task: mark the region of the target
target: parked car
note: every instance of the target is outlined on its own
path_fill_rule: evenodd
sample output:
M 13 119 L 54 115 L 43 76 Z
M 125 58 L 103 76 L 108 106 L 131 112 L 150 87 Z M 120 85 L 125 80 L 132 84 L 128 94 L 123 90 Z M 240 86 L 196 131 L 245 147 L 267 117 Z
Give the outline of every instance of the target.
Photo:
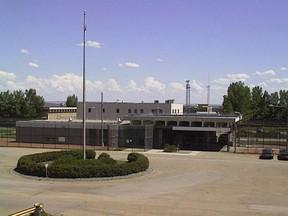
M 272 148 L 264 148 L 262 151 L 261 156 L 260 154 L 259 159 L 273 159 L 274 155 Z
M 278 156 L 277 155 L 278 160 L 288 160 L 288 149 L 284 148 L 286 149 L 280 149 Z

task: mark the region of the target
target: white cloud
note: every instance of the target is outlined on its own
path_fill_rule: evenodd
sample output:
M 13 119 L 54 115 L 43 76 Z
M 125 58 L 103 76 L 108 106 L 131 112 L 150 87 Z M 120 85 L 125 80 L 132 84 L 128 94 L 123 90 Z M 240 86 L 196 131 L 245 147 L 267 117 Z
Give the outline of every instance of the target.
M 139 64 L 131 62 L 127 62 L 123 64 L 121 63 L 118 64 L 119 67 L 124 67 L 125 66 L 131 68 L 139 68 L 140 67 Z
M 34 68 L 38 68 L 40 66 L 36 63 L 30 62 L 29 61 L 28 66 Z
M 30 75 L 28 75 L 24 81 L 24 82 L 19 85 L 29 86 L 33 86 L 33 88 L 41 90 L 44 90 L 50 92 L 48 91 L 56 90 L 54 89 L 50 89 L 51 83 L 51 81 L 50 80 L 38 78 L 34 76 Z
M 281 78 L 283 79 L 277 78 L 273 78 L 275 79 L 272 79 L 268 82 L 271 83 L 275 83 L 279 84 L 288 83 L 288 78 Z
M 272 79 L 268 82 L 273 83 L 278 83 L 279 84 L 284 82 L 282 80 L 278 78 L 273 78 L 275 79 Z
M 277 74 L 272 70 L 267 70 L 269 71 L 264 71 L 262 72 L 256 71 L 255 74 L 261 76 L 274 76 Z
M 129 90 L 127 91 L 134 92 L 132 91 L 136 92 L 135 91 L 137 92 L 145 90 L 143 88 L 139 88 L 137 85 L 137 84 L 134 80 L 130 80 L 127 88 Z
M 95 48 L 99 49 L 100 47 L 101 49 L 101 43 L 100 43 L 96 41 L 92 41 L 90 40 L 86 42 L 86 47 Z M 83 43 L 79 43 L 81 44 L 78 44 L 78 46 L 83 46 Z
M 165 90 L 165 85 L 162 83 L 154 79 L 156 78 L 152 77 L 147 77 L 144 81 L 145 89 L 148 90 L 153 90 L 151 91 L 155 90 L 160 92 Z
M 93 92 L 101 90 L 101 91 L 105 88 L 105 84 L 103 82 L 99 81 L 94 81 L 86 80 L 86 91 L 89 92 Z M 83 84 L 82 86 L 83 83 L 81 83 L 82 88 L 78 88 L 79 90 L 83 88 Z M 82 77 L 81 78 L 82 80 Z
M 0 78 L 2 79 L 13 80 L 17 77 L 16 76 L 14 73 L 10 72 L 8 72 L 0 70 Z
M 266 82 L 261 82 L 260 84 L 259 82 L 257 86 L 259 86 L 263 88 L 267 88 L 268 86 Z M 252 89 L 252 88 L 251 87 L 251 89 Z
M 280 70 L 283 71 L 287 71 L 288 69 L 287 67 L 281 67 Z
M 30 54 L 32 53 L 28 50 L 26 49 L 22 49 L 19 51 L 23 54 Z
M 170 87 L 172 91 L 184 91 L 185 89 L 185 84 L 178 82 L 173 82 L 169 84 Z
M 245 74 L 227 74 L 228 79 L 230 79 L 230 81 L 235 82 L 241 81 L 244 82 L 249 78 L 249 75 Z
M 199 83 L 198 84 L 196 80 L 192 80 L 191 82 L 190 80 L 190 86 L 192 90 L 196 90 L 198 92 L 202 91 L 203 89 L 202 85 L 203 87 L 203 84 Z
M 163 62 L 163 59 L 159 58 L 157 58 L 156 61 L 159 62 Z
M 115 79 L 109 79 L 106 84 L 106 88 L 107 87 L 109 91 L 118 92 L 122 92 L 121 88 L 120 87 Z
M 87 41 L 86 44 L 87 47 L 96 48 L 98 49 L 101 48 L 101 44 L 99 42 L 93 41 Z
M 227 74 L 227 78 L 220 78 L 213 81 L 212 83 L 218 85 L 228 85 L 232 82 L 236 82 L 240 81 L 245 82 L 249 77 L 249 75 L 241 73 L 242 74 Z
M 135 68 L 139 68 L 139 64 L 131 62 L 127 62 L 124 64 L 128 67 Z
M 220 78 L 215 80 L 211 83 L 221 85 L 226 85 L 230 83 L 230 80 L 226 78 Z
M 67 73 L 62 75 L 58 75 L 54 74 L 51 78 L 47 79 L 42 79 L 31 75 L 27 76 L 23 83 L 18 83 L 18 85 L 22 85 L 27 87 L 28 88 L 30 86 L 34 86 L 32 87 L 49 93 L 60 93 L 69 94 L 82 91 L 83 87 L 83 77 L 72 73 Z M 89 92 L 93 92 L 99 90 L 103 90 L 105 86 L 101 81 L 94 81 L 86 80 L 86 91 Z
M 71 92 L 76 90 L 74 89 L 82 89 L 83 85 L 82 86 L 83 80 L 82 76 L 79 76 L 71 73 L 67 73 L 63 75 L 55 75 L 55 74 L 52 76 L 51 83 L 50 82 L 52 89 L 53 89 L 60 92 Z

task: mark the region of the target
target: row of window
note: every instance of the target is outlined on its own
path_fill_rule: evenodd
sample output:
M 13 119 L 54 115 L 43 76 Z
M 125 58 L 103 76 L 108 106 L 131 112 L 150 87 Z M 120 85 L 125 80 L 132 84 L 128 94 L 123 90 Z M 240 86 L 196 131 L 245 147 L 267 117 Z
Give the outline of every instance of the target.
M 49 109 L 49 112 L 52 113 L 76 113 L 76 109 Z
M 172 114 L 177 114 L 178 113 L 179 115 L 180 111 L 179 109 L 172 109 Z
M 128 109 L 128 113 L 130 114 L 135 113 L 133 114 L 141 113 L 139 114 L 144 114 L 144 109 L 139 109 L 141 110 L 136 109 L 132 110 L 134 109 Z M 157 109 L 153 109 L 152 108 L 151 113 L 156 114 L 163 114 L 163 110 L 161 109 L 159 109 L 155 110 Z M 88 108 L 88 112 L 91 113 L 93 108 Z M 120 109 L 117 108 L 116 111 L 116 113 L 120 113 Z M 103 113 L 105 113 L 105 109 L 103 107 Z M 179 114 L 179 109 L 178 112 Z M 176 111 L 175 112 L 176 114 Z
M 132 113 L 132 109 L 128 109 L 128 113 L 131 114 Z M 136 109 L 134 109 L 134 114 L 137 114 L 138 112 L 138 110 Z M 140 109 L 140 114 L 143 114 L 144 112 L 144 110 L 142 109 Z M 118 111 L 119 111 L 119 109 L 117 109 Z M 117 114 L 118 113 L 120 112 L 117 112 Z

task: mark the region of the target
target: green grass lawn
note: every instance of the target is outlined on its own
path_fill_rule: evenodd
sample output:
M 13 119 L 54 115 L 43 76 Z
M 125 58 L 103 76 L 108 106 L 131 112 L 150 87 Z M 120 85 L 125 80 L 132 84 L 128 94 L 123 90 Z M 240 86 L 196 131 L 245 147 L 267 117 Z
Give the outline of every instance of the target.
M 16 138 L 16 129 L 14 128 L 4 127 L 0 127 L 0 138 Z

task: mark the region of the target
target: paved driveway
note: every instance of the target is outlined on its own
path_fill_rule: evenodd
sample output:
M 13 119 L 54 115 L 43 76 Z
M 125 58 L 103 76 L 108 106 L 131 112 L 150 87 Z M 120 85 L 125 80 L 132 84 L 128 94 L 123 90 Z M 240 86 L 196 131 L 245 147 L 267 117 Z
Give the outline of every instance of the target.
M 43 202 L 45 206 L 45 211 L 54 215 L 71 216 L 104 215 L 187 215 L 200 216 L 205 215 L 209 216 L 242 215 L 288 215 L 288 162 L 275 160 L 267 161 L 259 160 L 257 155 L 203 152 L 188 152 L 176 154 L 163 153 L 155 150 L 144 153 L 149 159 L 151 166 L 150 170 L 144 175 L 112 180 L 57 180 L 33 178 L 27 178 L 11 173 L 11 169 L 15 168 L 18 158 L 22 155 L 38 152 L 49 151 L 45 149 L 7 148 L 3 146 L 0 150 L 0 215 L 6 215 L 33 206 L 34 203 Z M 108 153 L 113 157 L 119 159 L 125 159 L 129 151 Z

